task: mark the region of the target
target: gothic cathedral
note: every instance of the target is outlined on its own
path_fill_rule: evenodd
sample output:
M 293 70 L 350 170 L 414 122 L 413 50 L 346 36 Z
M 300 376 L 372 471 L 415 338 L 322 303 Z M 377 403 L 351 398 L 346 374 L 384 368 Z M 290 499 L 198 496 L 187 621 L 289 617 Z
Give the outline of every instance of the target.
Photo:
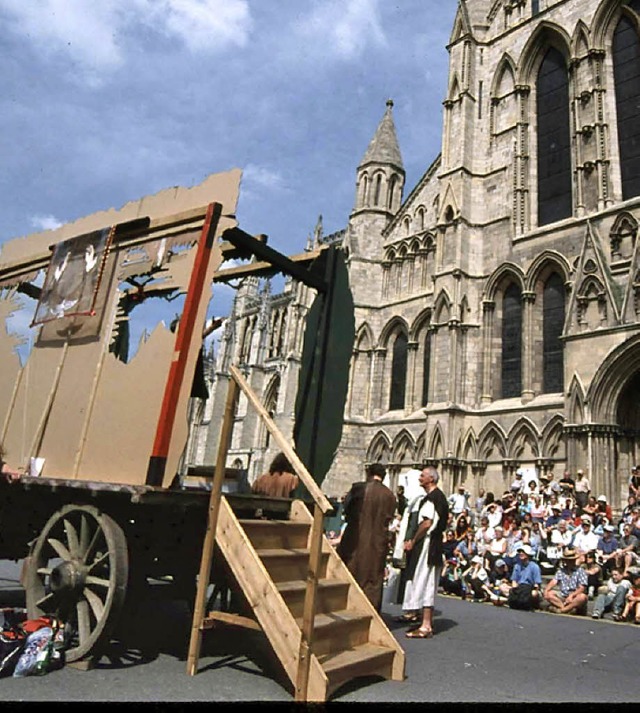
M 356 172 L 355 205 L 344 231 L 325 237 L 319 224 L 312 243 L 339 242 L 347 256 L 356 312 L 356 333 L 342 442 L 323 488 L 331 496 L 342 496 L 370 461 L 386 462 L 392 477 L 423 462 L 438 464 L 447 492 L 462 483 L 474 493 L 480 487 L 502 494 L 518 466 L 542 472 L 585 469 L 595 494 L 604 494 L 615 507 L 625 502 L 630 468 L 640 457 L 640 241 L 636 241 L 640 216 L 640 126 L 635 109 L 640 103 L 640 0 L 460 0 L 449 44 L 450 65 L 440 153 L 415 186 L 407 188 L 390 102 Z M 280 427 L 290 433 L 302 342 L 302 321 L 311 300 L 308 289 L 289 280 L 281 294 L 273 295 L 255 280 L 247 280 L 238 293 L 212 375 L 212 397 L 197 415 L 189 459 L 213 462 L 228 362 L 240 363 Z M 247 468 L 252 478 L 267 467 L 274 452 L 269 437 L 241 406 L 230 460 Z

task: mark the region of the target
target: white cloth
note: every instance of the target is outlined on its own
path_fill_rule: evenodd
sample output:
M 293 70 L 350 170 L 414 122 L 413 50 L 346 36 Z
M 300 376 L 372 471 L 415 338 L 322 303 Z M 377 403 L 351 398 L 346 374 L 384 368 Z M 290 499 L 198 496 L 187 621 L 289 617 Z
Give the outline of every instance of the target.
M 573 542 L 574 548 L 583 553 L 598 549 L 597 548 L 599 537 L 591 528 L 587 533 L 580 531 L 575 535 Z
M 425 494 L 424 490 L 421 490 L 421 494 L 412 498 L 408 503 L 404 511 L 399 529 L 397 535 L 394 550 L 392 555 L 393 559 L 400 560 L 403 558 L 404 548 L 404 544 L 408 523 L 409 515 L 417 509 L 422 498 L 424 498 Z
M 413 578 L 406 583 L 403 605 L 403 610 L 414 611 L 426 607 L 434 607 L 442 566 L 429 566 L 428 561 L 430 535 L 438 523 L 439 517 L 432 501 L 426 501 L 419 510 L 418 519 L 419 524 L 426 519 L 430 519 L 432 523 L 425 537 L 420 555 L 414 573 Z

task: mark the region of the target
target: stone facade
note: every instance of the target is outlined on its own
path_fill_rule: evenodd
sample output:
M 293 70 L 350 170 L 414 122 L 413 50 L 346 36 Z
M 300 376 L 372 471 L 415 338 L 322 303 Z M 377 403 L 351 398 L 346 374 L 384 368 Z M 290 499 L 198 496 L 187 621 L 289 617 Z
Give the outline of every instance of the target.
M 589 473 L 595 494 L 605 494 L 616 507 L 626 498 L 629 469 L 640 456 L 640 248 L 636 239 L 640 201 L 634 150 L 640 138 L 626 118 L 625 97 L 635 107 L 640 99 L 640 2 L 636 0 L 460 0 L 451 38 L 448 91 L 444 101 L 442 152 L 403 199 L 405 176 L 393 122 L 391 101 L 356 173 L 355 206 L 341 241 L 347 256 L 356 312 L 356 335 L 342 444 L 323 487 L 329 495 L 341 496 L 369 461 L 385 461 L 393 477 L 406 468 L 427 462 L 438 463 L 446 491 L 463 482 L 473 493 L 480 487 L 502 493 L 518 466 L 556 473 L 583 468 Z M 241 291 L 218 359 L 214 395 L 224 382 L 224 365 L 242 353 L 255 387 L 288 433 L 291 427 L 302 337 L 301 322 L 312 297 L 304 287 L 289 283 L 281 296 L 264 295 L 253 282 Z M 235 457 L 252 454 L 253 475 L 268 464 L 269 442 L 240 408 Z M 211 427 L 204 453 L 209 460 L 218 433 Z M 252 340 L 245 339 L 245 324 L 253 325 Z

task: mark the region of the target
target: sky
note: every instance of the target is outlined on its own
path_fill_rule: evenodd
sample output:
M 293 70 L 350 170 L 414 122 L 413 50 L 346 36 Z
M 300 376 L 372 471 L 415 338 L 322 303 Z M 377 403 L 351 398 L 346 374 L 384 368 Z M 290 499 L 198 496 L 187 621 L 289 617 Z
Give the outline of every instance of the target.
M 356 168 L 384 112 L 387 98 L 394 99 L 394 118 L 407 174 L 406 196 L 439 152 L 448 63 L 447 45 L 457 5 L 453 0 L 101 0 L 0 0 L 2 87 L 0 94 L 0 244 L 10 238 L 45 229 L 176 185 L 193 186 L 212 173 L 238 167 L 244 170 L 237 215 L 241 229 L 253 234 L 267 233 L 270 246 L 287 254 L 301 252 L 321 213 L 325 235 L 345 227 L 354 202 Z

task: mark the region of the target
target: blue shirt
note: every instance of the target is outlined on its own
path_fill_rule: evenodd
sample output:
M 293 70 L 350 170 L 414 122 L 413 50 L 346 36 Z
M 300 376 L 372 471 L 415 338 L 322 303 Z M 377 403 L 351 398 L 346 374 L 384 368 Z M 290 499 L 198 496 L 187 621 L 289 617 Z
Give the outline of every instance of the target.
M 603 554 L 608 555 L 614 553 L 618 548 L 618 543 L 615 537 L 611 537 L 608 541 L 601 537 L 597 545 L 597 550 L 601 551 Z
M 542 581 L 540 568 L 536 562 L 529 560 L 525 566 L 519 560 L 515 565 L 510 579 L 518 584 L 541 585 Z

